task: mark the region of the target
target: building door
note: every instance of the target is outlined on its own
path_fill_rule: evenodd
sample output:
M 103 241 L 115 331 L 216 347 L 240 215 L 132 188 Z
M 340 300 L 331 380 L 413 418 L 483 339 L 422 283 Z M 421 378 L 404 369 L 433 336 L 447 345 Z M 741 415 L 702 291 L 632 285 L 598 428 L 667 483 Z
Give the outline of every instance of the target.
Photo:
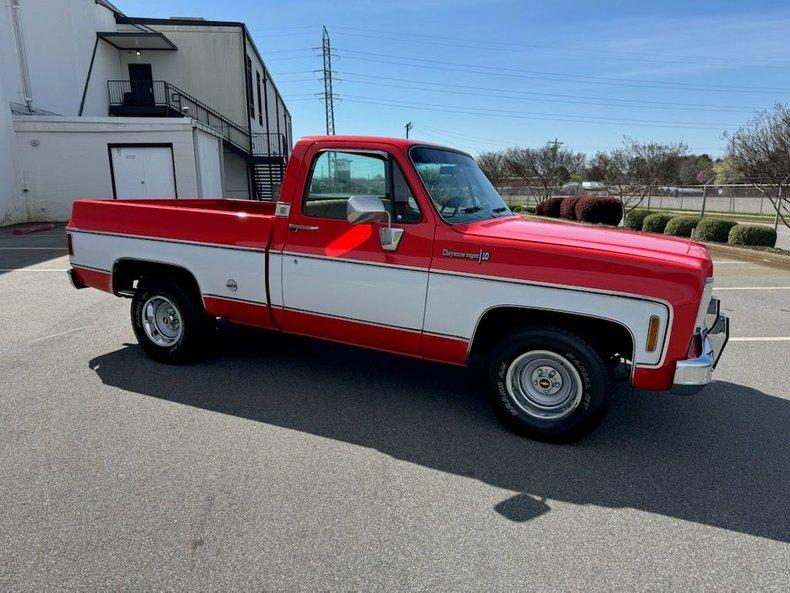
M 173 160 L 172 146 L 110 146 L 112 180 L 113 178 L 114 198 L 177 198 Z
M 130 94 L 128 98 L 128 103 L 125 99 L 125 104 L 142 105 L 154 105 L 154 100 L 153 81 L 151 64 L 139 63 L 131 63 L 128 65 L 130 85 Z

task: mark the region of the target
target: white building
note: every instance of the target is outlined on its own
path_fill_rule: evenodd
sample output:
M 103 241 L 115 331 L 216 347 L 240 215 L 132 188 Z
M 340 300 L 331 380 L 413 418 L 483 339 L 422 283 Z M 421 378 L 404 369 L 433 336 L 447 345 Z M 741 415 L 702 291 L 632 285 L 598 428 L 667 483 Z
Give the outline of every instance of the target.
M 105 0 L 7 0 L 0 9 L 0 225 L 28 221 L 60 221 L 68 219 L 72 201 L 79 197 L 109 198 L 136 197 L 217 197 L 273 199 L 292 145 L 291 117 L 244 23 L 207 21 L 197 18 L 150 19 L 129 17 Z

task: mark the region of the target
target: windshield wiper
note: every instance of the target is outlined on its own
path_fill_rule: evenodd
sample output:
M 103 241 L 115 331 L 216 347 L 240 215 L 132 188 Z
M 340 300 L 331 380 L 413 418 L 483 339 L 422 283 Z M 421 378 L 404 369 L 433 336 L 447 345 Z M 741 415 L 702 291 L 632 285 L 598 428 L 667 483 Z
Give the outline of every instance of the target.
M 505 212 L 506 211 L 510 209 L 506 206 L 502 206 L 504 207 L 500 207 L 492 209 L 492 212 L 497 213 Z
M 467 214 L 477 212 L 482 210 L 482 208 L 478 206 L 472 206 L 470 207 L 462 208 L 460 211 L 465 214 Z

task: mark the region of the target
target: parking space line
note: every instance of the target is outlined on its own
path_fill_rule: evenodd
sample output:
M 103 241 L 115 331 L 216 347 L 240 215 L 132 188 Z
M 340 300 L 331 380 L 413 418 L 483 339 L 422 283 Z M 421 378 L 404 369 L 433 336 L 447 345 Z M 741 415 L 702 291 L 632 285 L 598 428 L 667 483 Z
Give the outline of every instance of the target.
M 790 286 L 758 286 L 736 287 L 715 287 L 714 285 L 714 289 L 719 291 L 724 290 L 734 291 L 732 290 L 790 290 Z
M 735 337 L 733 338 L 729 338 L 728 342 L 761 342 L 784 341 L 790 341 L 790 337 Z
M 86 327 L 82 327 L 64 331 L 46 336 L 41 337 L 31 341 L 30 344 L 32 344 L 49 339 L 69 334 L 84 330 L 89 328 L 89 326 L 84 326 Z
M 68 271 L 68 268 L 4 268 L 0 268 L 0 272 L 8 273 L 21 272 L 64 272 Z

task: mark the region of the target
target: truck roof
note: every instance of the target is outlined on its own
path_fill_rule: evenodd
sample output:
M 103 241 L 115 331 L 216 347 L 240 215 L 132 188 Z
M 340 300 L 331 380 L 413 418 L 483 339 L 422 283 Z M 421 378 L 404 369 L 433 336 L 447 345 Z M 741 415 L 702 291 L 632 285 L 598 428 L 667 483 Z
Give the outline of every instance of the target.
M 434 142 L 429 142 L 416 139 L 410 139 L 394 137 L 368 136 L 360 135 L 315 135 L 302 137 L 299 142 L 305 141 L 310 142 L 325 141 L 329 140 L 338 141 L 358 142 L 361 143 L 369 142 L 373 143 L 377 142 L 390 144 L 405 150 L 416 145 L 428 145 L 457 150 L 450 147 L 445 147 Z

